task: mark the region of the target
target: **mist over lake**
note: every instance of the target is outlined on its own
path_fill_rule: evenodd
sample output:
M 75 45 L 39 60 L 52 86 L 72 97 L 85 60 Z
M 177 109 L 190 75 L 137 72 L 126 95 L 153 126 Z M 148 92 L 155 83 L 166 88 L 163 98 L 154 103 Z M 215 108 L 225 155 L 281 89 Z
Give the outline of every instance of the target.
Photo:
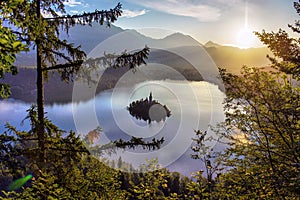
M 162 146 L 161 149 L 149 152 L 128 150 L 123 152 L 119 151 L 113 158 L 117 159 L 120 155 L 125 162 L 132 163 L 135 167 L 143 163 L 148 159 L 158 158 L 160 164 L 173 170 L 179 171 L 187 175 L 201 167 L 201 161 L 190 159 L 190 146 L 192 142 L 191 138 L 194 137 L 194 130 L 208 130 L 208 126 L 222 121 L 224 117 L 222 106 L 222 102 L 225 96 L 218 88 L 218 86 L 203 81 L 199 82 L 177 81 L 165 80 L 167 81 L 148 81 L 137 84 L 131 87 L 126 86 L 104 91 L 100 93 L 93 99 L 86 101 L 74 103 L 48 105 L 45 109 L 48 117 L 56 125 L 64 130 L 73 130 L 80 134 L 84 135 L 99 126 L 103 129 L 97 144 L 104 144 L 115 140 L 122 139 L 129 140 L 132 136 L 143 138 L 147 140 L 164 137 L 165 141 Z M 126 107 L 133 101 L 148 97 L 151 91 L 154 99 L 167 106 L 171 111 L 171 116 L 164 121 L 148 123 L 142 120 L 138 120 L 130 115 Z M 0 101 L 0 111 L 2 114 L 0 117 L 1 124 L 0 131 L 5 131 L 4 123 L 8 122 L 13 125 L 22 130 L 29 130 L 29 125 L 27 120 L 22 125 L 20 120 L 26 117 L 26 111 L 31 105 L 14 99 Z

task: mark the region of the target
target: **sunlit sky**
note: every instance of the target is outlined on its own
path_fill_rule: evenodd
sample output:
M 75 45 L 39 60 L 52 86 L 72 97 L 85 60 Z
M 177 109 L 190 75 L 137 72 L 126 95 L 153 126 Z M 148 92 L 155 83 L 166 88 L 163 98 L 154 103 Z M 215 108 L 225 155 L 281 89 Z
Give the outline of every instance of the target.
M 252 31 L 260 31 L 264 29 L 267 31 L 276 31 L 280 28 L 288 30 L 287 23 L 292 24 L 299 18 L 293 7 L 294 0 L 125 0 L 121 1 L 111 0 L 70 0 L 66 5 L 67 11 L 74 14 L 86 11 L 109 9 L 115 7 L 118 2 L 122 3 L 124 12 L 122 17 L 114 24 L 124 29 L 136 29 L 146 35 L 156 38 L 160 38 L 174 32 L 180 32 L 191 36 L 203 44 L 210 40 L 217 43 L 225 45 L 233 45 L 243 48 L 254 47 L 262 45 L 260 41 L 252 34 Z

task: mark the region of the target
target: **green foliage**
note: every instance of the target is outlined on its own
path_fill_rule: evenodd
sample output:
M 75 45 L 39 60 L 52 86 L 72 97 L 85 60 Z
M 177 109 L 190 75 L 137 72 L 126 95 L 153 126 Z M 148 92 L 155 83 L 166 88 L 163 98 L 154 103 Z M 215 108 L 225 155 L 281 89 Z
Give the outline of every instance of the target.
M 111 147 L 122 148 L 132 148 L 138 145 L 149 149 L 159 148 L 164 139 L 145 142 L 138 137 L 126 142 L 122 140 L 110 143 L 101 148 L 92 144 L 102 130 L 98 128 L 88 134 L 84 141 L 72 131 L 68 133 L 59 129 L 46 118 L 43 119 L 45 133 L 44 138 L 45 163 L 41 163 L 39 158 L 40 154 L 38 131 L 40 121 L 37 116 L 37 110 L 33 107 L 28 110 L 31 127 L 30 131 L 19 131 L 7 123 L 7 131 L 0 135 L 0 159 L 2 196 L 6 199 L 163 199 L 299 199 L 300 187 L 300 84 L 285 73 L 291 74 L 295 78 L 299 78 L 299 65 L 298 52 L 299 40 L 289 38 L 285 32 L 281 30 L 277 33 L 257 33 L 261 40 L 266 43 L 278 59 L 270 58 L 275 68 L 280 70 L 275 72 L 270 72 L 260 69 L 244 67 L 240 75 L 234 75 L 222 70 L 220 71 L 226 90 L 226 97 L 224 105 L 226 117 L 225 122 L 220 124 L 217 130 L 221 137 L 226 139 L 228 147 L 222 154 L 213 152 L 204 143 L 211 139 L 207 137 L 207 132 L 196 131 L 194 141 L 192 158 L 198 159 L 204 163 L 206 172 L 200 171 L 195 173 L 192 180 L 160 168 L 156 160 L 150 161 L 137 170 L 125 163 L 120 158 L 115 164 L 118 168 L 130 172 L 123 172 L 113 169 L 91 156 L 89 152 L 100 152 Z M 52 14 L 53 18 L 39 20 L 39 16 L 34 14 L 31 16 L 23 15 L 36 7 L 35 1 L 16 1 L 1 1 L 1 12 L 5 13 L 4 17 L 10 20 L 14 24 L 24 28 L 19 34 L 22 40 L 35 43 L 42 53 L 44 63 L 51 63 L 50 67 L 43 65 L 44 72 L 55 69 L 60 71 L 64 80 L 70 80 L 85 56 L 83 52 L 64 41 L 56 40 L 59 36 L 58 25 L 63 25 L 66 30 L 77 22 L 90 24 L 101 13 L 105 15 L 98 20 L 100 24 L 113 22 L 117 18 L 111 17 L 105 17 L 111 12 L 118 16 L 120 7 L 107 11 L 96 11 L 93 15 L 58 16 L 55 11 L 55 4 L 57 10 L 64 11 L 63 1 L 42 1 L 42 9 Z M 0 40 L 1 47 L 10 44 L 4 51 L 9 55 L 14 55 L 15 51 L 22 51 L 21 46 L 12 42 L 16 36 L 7 28 L 3 33 L 11 37 L 11 41 Z M 28 174 L 33 174 L 33 178 L 20 189 L 9 192 L 7 186 L 15 180 Z M 131 68 L 131 63 L 126 59 L 142 56 L 138 59 L 146 58 L 148 49 L 145 54 L 133 54 L 133 57 L 126 54 L 118 60 L 108 60 L 110 64 L 115 63 L 117 68 L 126 65 Z M 96 62 L 105 63 L 107 59 L 93 59 L 88 67 L 94 68 Z M 1 61 L 14 62 L 14 57 L 1 57 Z M 290 26 L 294 31 L 299 33 L 300 22 L 296 22 L 296 26 Z M 55 50 L 67 50 L 70 57 L 60 54 Z M 13 72 L 8 64 L 2 73 Z M 300 14 L 300 3 L 294 3 L 296 10 Z M 222 173 L 215 174 L 221 166 L 226 168 Z M 60 63 L 56 57 L 65 59 L 67 63 Z M 59 44 L 43 43 L 45 39 Z M 51 25 L 55 28 L 49 30 L 45 29 Z M 18 8 L 23 12 L 14 12 Z M 33 20 L 29 26 L 28 20 Z M 39 35 L 43 30 L 45 34 Z
M 165 173 L 164 175 L 163 171 L 159 170 L 157 160 L 152 160 L 154 161 L 149 161 L 147 165 L 145 165 L 141 166 L 141 172 L 144 172 L 141 177 L 140 180 L 139 184 L 134 186 L 132 190 L 131 195 L 133 199 L 164 199 L 164 195 L 161 189 L 165 187 L 166 189 L 167 185 L 167 182 L 165 178 Z
M 153 193 L 160 195 L 164 195 L 163 189 L 168 187 L 166 177 L 171 176 L 166 172 L 157 170 L 157 162 L 151 162 L 146 166 L 139 170 L 135 170 L 132 166 L 126 165 L 130 169 L 132 173 L 139 173 L 138 176 L 130 174 L 125 175 L 119 171 L 112 168 L 99 160 L 99 155 L 97 158 L 90 154 L 90 147 L 86 148 L 85 145 L 92 145 L 95 138 L 99 136 L 101 129 L 97 128 L 89 133 L 83 140 L 72 131 L 68 133 L 60 129 L 52 123 L 46 118 L 44 119 L 46 132 L 45 143 L 46 163 L 40 163 L 39 156 L 38 138 L 36 132 L 38 122 L 37 111 L 34 106 L 28 110 L 28 115 L 25 120 L 29 120 L 32 128 L 28 131 L 19 131 L 11 125 L 7 124 L 7 131 L 0 135 L 0 157 L 1 177 L 5 178 L 0 180 L 0 184 L 3 196 L 16 199 L 109 199 L 113 196 L 116 199 L 125 199 L 139 197 L 145 197 Z M 13 188 L 8 187 L 12 182 L 28 174 L 33 174 L 32 180 L 25 184 L 21 189 L 15 188 L 15 191 L 9 191 Z M 121 146 L 116 148 L 125 148 L 134 145 L 145 145 L 148 147 L 153 142 L 137 144 L 136 141 L 133 140 L 121 145 L 120 141 L 116 142 Z M 147 189 L 145 194 L 135 194 L 141 188 Z M 124 164 L 120 158 L 118 164 L 120 169 L 124 168 Z M 104 149 L 100 148 L 94 148 L 101 153 Z M 146 170 L 156 170 L 155 172 L 146 173 Z M 126 190 L 132 188 L 133 194 Z M 146 187 L 144 188 L 143 183 L 147 181 Z M 112 147 L 116 147 L 115 143 Z
M 178 177 L 177 186 L 178 191 L 174 191 L 174 184 L 176 184 L 175 180 L 176 178 L 165 169 L 160 168 L 157 160 L 152 160 L 147 162 L 147 164 L 141 166 L 137 173 L 132 175 L 136 178 L 127 179 L 129 183 L 127 190 L 129 193 L 129 199 L 178 199 L 179 195 L 178 196 L 179 191 L 180 177 Z
M 263 42 L 268 46 L 276 58 L 269 57 L 275 70 L 269 71 L 263 69 L 244 67 L 238 76 L 221 69 L 220 74 L 226 89 L 226 98 L 224 104 L 226 119 L 215 129 L 228 149 L 218 155 L 219 165 L 226 169 L 214 177 L 208 177 L 205 181 L 202 170 L 195 174 L 196 181 L 188 184 L 187 198 L 202 199 L 299 199 L 300 189 L 300 112 L 300 95 L 299 74 L 299 39 L 289 37 L 285 31 L 279 29 L 278 33 L 270 32 L 256 33 Z M 191 157 L 201 160 L 206 164 L 206 173 L 211 175 L 209 169 L 215 165 L 207 165 L 211 158 L 209 148 L 205 144 L 207 133 L 196 131 L 195 145 L 192 149 L 196 153 Z M 293 31 L 299 33 L 300 24 L 297 20 L 295 27 L 290 25 Z M 300 3 L 295 2 L 294 6 L 299 14 Z M 207 190 L 210 180 L 212 178 L 213 187 Z
M 5 199 L 12 199 L 10 198 L 22 200 L 23 199 L 53 199 L 70 199 L 72 196 L 69 192 L 55 183 L 55 177 L 52 176 L 47 174 L 41 174 L 37 180 L 33 180 L 32 183 L 31 187 L 27 187 L 20 193 L 14 191 L 10 192 L 4 192 L 6 198 L 2 198 Z
M 205 172 L 201 170 L 193 174 L 195 181 L 188 184 L 187 188 L 189 192 L 187 195 L 196 199 L 209 199 L 213 196 L 213 192 L 215 187 L 215 181 L 213 176 L 222 170 L 220 166 L 219 157 L 220 157 L 220 153 L 214 151 L 213 147 L 208 146 L 206 143 L 216 139 L 208 136 L 208 131 L 203 132 L 199 130 L 195 131 L 196 137 L 192 139 L 194 143 L 191 148 L 194 153 L 190 157 L 194 159 L 198 159 L 204 164 Z M 206 174 L 206 178 L 202 177 Z
M 96 10 L 93 12 L 74 15 L 70 15 L 66 13 L 64 2 L 67 0 L 58 1 L 48 0 L 42 0 L 38 1 L 15 1 L 19 2 L 18 6 L 13 7 L 14 3 L 3 3 L 6 9 L 2 12 L 5 12 L 3 19 L 7 20 L 19 29 L 13 33 L 18 36 L 17 43 L 11 42 L 14 46 L 18 46 L 20 41 L 24 41 L 28 44 L 33 45 L 38 50 L 41 57 L 41 61 L 42 69 L 46 78 L 49 70 L 56 70 L 61 74 L 62 80 L 69 82 L 79 70 L 85 59 L 86 55 L 80 48 L 80 46 L 76 47 L 65 40 L 60 39 L 60 32 L 64 31 L 68 33 L 69 28 L 77 24 L 84 25 L 92 25 L 93 22 L 97 22 L 101 25 L 105 24 L 109 27 L 122 13 L 122 6 L 120 3 L 114 8 L 110 10 Z M 133 68 L 142 64 L 145 63 L 144 59 L 147 58 L 149 48 L 145 47 L 142 51 L 131 54 L 125 52 L 120 56 L 115 56 L 113 59 L 114 62 L 110 61 L 111 66 L 123 67 L 129 65 Z M 92 65 L 92 61 L 96 65 L 106 57 L 101 58 L 90 59 L 86 66 Z M 58 15 L 59 11 L 62 15 Z M 43 17 L 47 15 L 51 17 Z
M 84 159 L 76 164 L 68 172 L 64 171 L 59 175 L 55 175 L 41 172 L 37 179 L 31 181 L 30 187 L 23 187 L 22 192 L 10 191 L 12 192 L 3 192 L 7 198 L 20 199 L 90 199 L 111 199 L 112 196 L 115 199 L 125 199 L 126 192 L 120 189 L 120 182 L 118 181 L 119 173 L 108 167 L 94 158 L 88 156 Z
M 300 60 L 299 58 L 300 50 L 299 48 L 300 42 L 299 38 L 291 38 L 285 30 L 279 29 L 278 33 L 272 32 L 268 33 L 264 31 L 261 33 L 256 32 L 256 34 L 262 42 L 268 46 L 268 47 L 276 57 L 275 58 L 268 56 L 272 63 L 274 68 L 278 69 L 281 71 L 291 75 L 299 80 L 300 74 Z M 288 25 L 295 33 L 300 33 L 300 22 L 298 19 L 294 25 Z M 300 2 L 294 2 L 294 6 L 299 16 L 300 14 Z
M 210 187 L 207 179 L 203 177 L 203 171 L 198 171 L 193 174 L 194 181 L 191 181 L 187 183 L 186 190 L 187 190 L 184 194 L 184 198 L 187 199 L 199 200 L 202 199 L 211 199 L 211 198 L 213 195 L 212 190 L 210 190 Z
M 5 133 L 0 135 L 1 144 L 0 148 L 1 172 L 1 176 L 10 181 L 5 184 L 1 183 L 3 195 L 16 199 L 109 199 L 112 195 L 118 199 L 124 199 L 125 192 L 119 189 L 122 184 L 118 181 L 120 174 L 117 170 L 112 169 L 105 165 L 97 159 L 90 155 L 79 137 L 73 132 L 66 133 L 54 125 L 49 120 L 45 119 L 45 127 L 47 135 L 45 139 L 46 143 L 46 165 L 38 160 L 39 153 L 37 145 L 36 127 L 38 122 L 36 109 L 33 107 L 28 110 L 29 114 L 27 118 L 31 121 L 31 130 L 20 132 L 13 127 L 7 124 L 8 129 Z M 7 192 L 8 184 L 26 174 L 33 174 L 33 178 L 29 185 L 24 186 L 21 190 Z
M 32 46 L 36 49 L 37 57 L 37 102 L 38 122 L 34 124 L 33 131 L 37 138 L 37 148 L 39 164 L 46 163 L 47 151 L 52 148 L 53 143 L 57 138 L 61 137 L 59 129 L 57 135 L 49 136 L 48 120 L 44 118 L 44 79 L 48 79 L 48 72 L 55 69 L 61 76 L 62 80 L 68 82 L 75 77 L 86 58 L 86 54 L 80 48 L 80 46 L 76 47 L 67 41 L 60 38 L 61 31 L 68 33 L 69 28 L 77 24 L 84 25 L 92 25 L 93 22 L 97 22 L 101 25 L 105 24 L 109 27 L 111 23 L 115 22 L 122 12 L 120 2 L 115 8 L 108 10 L 95 10 L 95 12 L 75 15 L 67 15 L 64 4 L 68 0 L 55 0 L 15 1 L 10 2 L 8 1 L 1 2 L 0 10 L 3 15 L 2 19 L 16 27 L 16 31 L 10 34 L 11 40 L 5 41 L 6 37 L 0 40 L 2 46 L 6 44 L 14 50 L 22 46 L 21 42 L 25 42 L 28 46 Z M 142 51 L 129 54 L 125 52 L 121 55 L 110 60 L 110 64 L 114 67 L 124 67 L 128 66 L 131 68 L 144 64 L 150 49 L 146 46 Z M 8 52 L 8 57 L 1 58 L 1 61 L 8 61 L 9 66 L 5 68 L 0 68 L 0 78 L 3 78 L 1 71 L 15 73 L 16 69 L 10 66 L 14 60 L 14 54 L 10 53 L 11 49 L 5 46 L 3 47 L 4 57 Z M 10 94 L 8 85 L 4 84 L 0 86 L 0 95 L 6 97 Z M 102 58 L 90 60 L 84 66 L 95 66 L 101 64 L 98 62 L 104 62 Z M 67 139 L 74 138 L 75 133 L 70 133 L 70 138 L 68 137 L 64 140 L 66 147 L 60 148 L 60 151 L 68 151 Z M 49 15 L 51 17 L 44 17 Z M 78 141 L 71 141 L 76 143 Z
M 294 82 L 284 74 L 280 72 L 268 72 L 253 68 L 244 67 L 241 76 L 237 76 L 223 72 L 221 73 L 226 89 L 227 97 L 225 103 L 226 120 L 223 126 L 224 130 L 223 134 L 230 142 L 231 147 L 225 153 L 227 156 L 224 163 L 232 174 L 225 175 L 225 185 L 231 185 L 236 194 L 246 197 L 252 197 L 259 196 L 262 198 L 287 197 L 294 198 L 300 191 L 299 185 L 300 181 L 299 177 L 300 143 L 300 112 L 300 88 L 298 84 Z M 234 175 L 234 178 L 229 178 Z
M 224 123 L 219 125 L 219 133 L 228 140 L 229 147 L 222 155 L 223 164 L 228 170 L 218 177 L 218 183 L 216 187 L 216 196 L 220 199 L 230 199 L 238 197 L 240 199 L 299 199 L 300 189 L 300 115 L 300 86 L 298 81 L 300 72 L 299 61 L 299 38 L 290 38 L 286 32 L 280 29 L 278 33 L 273 32 L 269 33 L 256 33 L 262 42 L 266 43 L 276 58 L 269 57 L 276 71 L 268 71 L 261 69 L 244 67 L 239 76 L 228 73 L 223 70 L 220 71 L 226 90 L 227 97 L 224 104 L 226 119 Z M 288 25 L 294 32 L 299 33 L 300 24 L 298 20 L 294 26 Z M 294 6 L 299 14 L 300 3 L 295 2 Z
M 0 153 L 1 155 L 1 162 L 6 173 L 10 173 L 16 176 L 23 175 L 29 172 L 38 172 L 40 170 L 44 170 L 47 172 L 57 173 L 57 174 L 61 173 L 62 168 L 68 168 L 68 166 L 74 162 L 81 160 L 82 154 L 89 154 L 78 136 L 76 136 L 74 132 L 65 133 L 67 132 L 61 130 L 53 124 L 47 119 L 45 119 L 45 128 L 47 136 L 45 137 L 46 143 L 47 165 L 45 166 L 39 162 L 39 149 L 37 143 L 38 140 L 36 130 L 38 122 L 36 114 L 37 114 L 36 108 L 33 107 L 28 110 L 29 114 L 27 118 L 30 120 L 31 128 L 29 131 L 19 131 L 14 127 L 8 124 L 7 125 L 7 131 L 0 135 L 1 145 Z M 60 160 L 60 163 L 56 163 L 55 160 Z
M 4 26 L 2 20 L 0 22 L 0 36 L 1 34 L 0 43 L 0 79 L 3 79 L 6 73 L 11 73 L 12 75 L 16 75 L 17 73 L 17 68 L 13 65 L 17 56 L 15 55 L 21 51 L 25 51 L 26 49 L 25 45 L 19 40 L 12 29 Z M 17 9 L 17 8 L 22 2 L 22 0 L 14 0 L 6 2 L 1 2 L 0 5 L 0 15 L 4 16 L 9 12 L 12 10 Z M 11 93 L 9 85 L 4 83 L 0 83 L 0 97 L 5 98 L 7 98 Z
M 141 165 L 138 169 L 133 168 L 133 166 L 127 163 L 123 162 L 120 157 L 117 161 L 117 167 L 122 171 L 120 174 L 119 180 L 121 183 L 121 189 L 126 192 L 126 199 L 134 200 L 137 199 L 185 199 L 185 195 L 188 190 L 186 189 L 188 184 L 189 184 L 193 181 L 187 177 L 183 177 L 177 172 L 171 172 L 164 168 L 161 168 L 156 159 L 150 161 L 148 160 L 146 164 Z

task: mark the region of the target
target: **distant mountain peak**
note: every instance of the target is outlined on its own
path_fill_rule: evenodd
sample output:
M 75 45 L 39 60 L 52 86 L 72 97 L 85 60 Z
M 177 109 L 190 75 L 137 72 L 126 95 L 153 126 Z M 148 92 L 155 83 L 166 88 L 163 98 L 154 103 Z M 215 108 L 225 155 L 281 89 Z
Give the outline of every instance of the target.
M 136 36 L 149 38 L 151 37 L 149 37 L 134 29 L 125 29 L 125 31 L 130 32 L 130 34 L 136 35 Z
M 176 33 L 173 33 L 165 37 L 165 38 L 170 37 L 183 36 L 188 36 L 184 34 L 179 32 L 174 32 Z
M 202 44 L 200 43 L 192 37 L 179 32 L 178 32 L 171 34 L 162 39 L 159 40 L 170 41 L 174 41 L 182 43 L 193 46 L 202 46 Z
M 210 47 L 219 47 L 222 46 L 214 42 L 210 41 L 208 41 L 204 46 L 209 48 Z
M 182 38 L 189 38 L 193 39 L 191 36 L 183 34 L 184 33 L 177 32 L 175 33 L 173 33 L 163 38 L 164 39 L 173 38 L 171 39 Z

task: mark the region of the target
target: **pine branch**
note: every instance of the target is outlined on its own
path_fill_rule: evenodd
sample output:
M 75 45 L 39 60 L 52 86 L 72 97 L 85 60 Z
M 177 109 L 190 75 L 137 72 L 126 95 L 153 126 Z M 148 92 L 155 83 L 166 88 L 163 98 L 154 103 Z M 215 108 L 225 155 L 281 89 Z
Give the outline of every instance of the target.
M 110 154 L 112 153 L 116 153 L 116 149 L 120 148 L 122 149 L 126 149 L 126 148 L 130 149 L 134 149 L 140 146 L 144 149 L 152 150 L 159 149 L 164 142 L 164 138 L 163 136 L 160 140 L 158 139 L 153 138 L 152 141 L 145 142 L 143 139 L 144 138 L 140 138 L 132 137 L 131 140 L 127 141 L 122 140 L 122 139 L 115 141 L 113 141 L 103 145 L 97 145 L 88 147 L 88 151 L 92 154 L 90 155 L 99 156 L 101 155 L 103 151 L 105 151 Z
M 68 61 L 68 62 L 72 62 L 72 59 L 65 54 L 65 53 L 53 50 L 54 49 L 44 48 L 43 49 L 43 53 L 49 52 L 53 54 L 57 57 L 62 58 Z
M 295 23 L 295 26 L 289 24 L 288 27 L 292 29 L 293 32 L 300 33 L 300 22 L 298 19 Z
M 104 10 L 98 11 L 100 10 L 95 10 L 95 12 L 72 15 L 64 15 L 60 16 L 56 15 L 53 17 L 48 18 L 44 18 L 44 20 L 51 21 L 58 21 L 59 23 L 64 25 L 68 27 L 73 26 L 76 24 L 86 25 L 85 24 L 91 25 L 93 21 L 98 22 L 99 22 L 102 26 L 105 22 L 108 27 L 110 27 L 111 23 L 116 22 L 117 18 L 121 16 L 122 12 L 121 7 L 122 9 L 122 4 L 118 3 L 116 7 L 112 9 L 108 10 Z
M 59 38 L 51 36 L 47 36 L 49 37 L 44 37 L 44 39 L 42 40 L 49 41 L 49 40 L 53 41 L 50 46 L 49 43 L 43 44 L 42 43 L 42 48 L 44 56 L 44 61 L 46 61 L 54 65 L 58 62 L 54 59 L 55 57 L 56 56 L 62 58 L 68 61 L 70 63 L 75 61 L 73 60 L 83 60 L 86 56 L 85 52 L 80 49 L 80 46 L 74 48 L 74 44 L 68 44 L 66 40 L 60 40 Z M 64 53 L 65 50 L 68 53 Z
M 114 142 L 115 146 L 119 148 L 125 148 L 134 149 L 139 146 L 142 146 L 143 148 L 144 149 L 153 150 L 161 148 L 159 147 L 165 142 L 164 138 L 163 136 L 160 140 L 153 138 L 151 142 L 146 142 L 141 138 L 132 137 L 131 140 L 127 141 L 125 141 L 121 139 L 117 141 Z
M 124 67 L 128 67 L 131 69 L 133 69 L 143 64 L 146 64 L 145 59 L 147 59 L 149 54 L 149 47 L 146 46 L 145 48 L 137 52 L 129 54 L 129 53 L 124 52 L 120 55 L 112 54 L 104 54 L 104 56 L 96 58 L 90 58 L 83 63 L 85 65 L 85 69 L 88 69 L 83 72 L 91 73 L 94 69 L 95 70 L 99 69 L 99 65 L 105 68 L 110 67 L 117 68 Z M 79 77 L 83 77 L 88 76 L 91 74 L 79 74 Z
M 149 47 L 145 46 L 142 50 L 134 53 L 129 54 L 131 53 L 124 52 L 120 55 L 110 54 L 104 54 L 104 56 L 103 57 L 93 58 L 88 59 L 84 64 L 88 65 L 89 66 L 99 66 L 99 65 L 111 67 L 116 68 L 124 67 L 128 67 L 132 69 L 143 64 L 146 64 L 145 59 L 147 59 L 150 51 Z
M 130 67 L 128 68 L 133 69 L 137 66 L 139 66 L 143 64 L 146 64 L 145 59 L 147 59 L 150 51 L 149 47 L 145 46 L 146 47 L 142 50 L 138 52 L 136 52 L 132 54 L 127 54 L 126 52 L 122 54 L 122 55 L 117 58 L 113 64 L 114 69 L 115 68 L 124 67 Z
M 49 67 L 43 69 L 43 71 L 59 70 L 68 69 L 66 68 L 80 67 L 82 65 L 83 61 L 82 60 L 79 60 L 75 61 L 63 64 L 59 64 Z

